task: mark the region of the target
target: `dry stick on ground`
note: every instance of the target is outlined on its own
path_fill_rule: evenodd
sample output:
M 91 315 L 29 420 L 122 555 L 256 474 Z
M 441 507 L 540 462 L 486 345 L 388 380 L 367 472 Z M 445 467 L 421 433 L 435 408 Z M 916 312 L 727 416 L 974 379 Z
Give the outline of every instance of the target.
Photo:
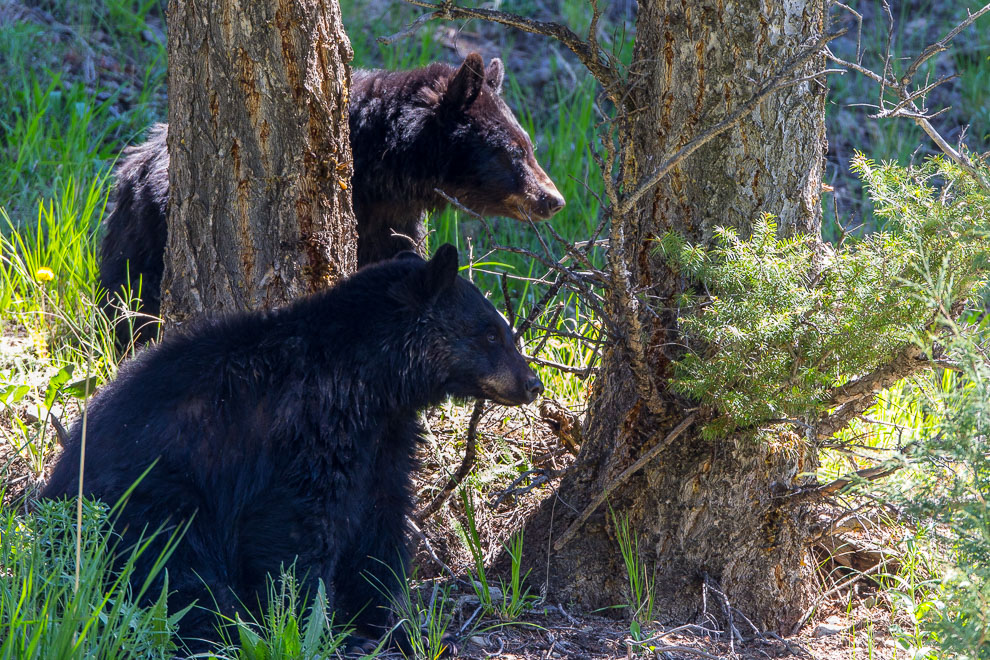
M 475 403 L 468 427 L 467 444 L 464 457 L 459 468 L 437 496 L 428 504 L 414 514 L 414 518 L 421 522 L 426 520 L 444 504 L 452 492 L 463 480 L 469 474 L 474 462 L 477 451 L 477 431 L 480 420 L 485 408 L 486 400 L 478 399 Z
M 489 504 L 489 508 L 496 509 L 504 499 L 511 496 L 516 497 L 527 493 L 538 487 L 547 483 L 552 479 L 562 476 L 564 471 L 545 468 L 537 468 L 528 470 L 515 479 L 507 488 L 500 492 L 496 500 Z M 526 479 L 535 475 L 539 475 L 527 486 L 519 488 L 519 484 Z
M 650 648 L 651 655 L 658 657 L 664 653 L 684 653 L 712 660 L 724 660 L 723 656 L 716 656 L 696 648 L 683 646 L 671 645 L 666 646 L 659 646 Z M 636 647 L 643 647 L 645 643 L 637 642 L 631 640 L 627 640 L 627 658 L 632 658 L 636 655 L 633 650 Z
M 423 544 L 431 558 L 447 575 L 456 580 L 456 574 L 438 557 L 425 533 L 419 527 L 416 520 L 411 517 L 407 516 L 407 520 L 410 529 L 413 533 Z
M 878 571 L 886 565 L 883 561 L 867 570 L 859 573 L 852 578 L 819 595 L 811 606 L 804 612 L 802 616 L 791 630 L 791 635 L 796 635 L 810 618 L 825 599 L 852 585 L 867 576 Z
M 560 551 L 564 546 L 575 534 L 583 524 L 607 498 L 615 488 L 623 483 L 667 447 L 692 425 L 697 415 L 693 412 L 686 417 L 662 440 L 644 454 L 609 483 L 595 499 L 578 517 L 570 526 L 555 542 L 553 547 L 554 551 Z
M 702 586 L 705 591 L 710 590 L 720 597 L 720 602 L 728 629 L 730 652 L 731 657 L 735 655 L 735 649 L 734 644 L 737 639 L 741 645 L 744 642 L 741 634 L 734 624 L 733 609 L 727 595 L 719 588 L 715 584 L 714 580 L 709 576 L 707 572 L 702 572 L 703 582 Z

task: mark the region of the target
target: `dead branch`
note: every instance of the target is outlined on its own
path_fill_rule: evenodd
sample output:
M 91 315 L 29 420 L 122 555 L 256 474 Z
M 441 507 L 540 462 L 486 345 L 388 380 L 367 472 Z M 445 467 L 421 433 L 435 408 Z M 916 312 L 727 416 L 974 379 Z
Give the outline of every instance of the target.
M 519 325 L 515 332 L 515 338 L 518 339 L 534 324 L 535 320 L 545 311 L 546 307 L 557 293 L 564 282 L 560 277 L 557 277 L 538 302 L 530 311 L 526 318 Z
M 468 19 L 479 19 L 515 28 L 526 32 L 550 37 L 558 41 L 572 51 L 602 86 L 613 100 L 617 99 L 621 81 L 612 61 L 612 56 L 598 46 L 597 39 L 592 35 L 586 42 L 568 27 L 559 23 L 537 20 L 511 13 L 492 9 L 460 7 L 454 4 L 452 0 L 446 0 L 439 2 L 431 2 L 424 0 L 406 0 L 409 4 L 431 10 L 425 19 L 420 17 L 406 30 L 393 37 L 385 38 L 384 43 L 390 43 L 400 36 L 430 20 L 437 19 L 447 20 Z M 592 31 L 597 24 L 599 11 L 596 5 L 591 26 Z
M 962 21 L 950 30 L 942 39 L 926 47 L 920 55 L 910 64 L 901 80 L 904 84 L 908 84 L 915 75 L 920 67 L 929 59 L 935 55 L 947 50 L 949 43 L 964 30 L 974 23 L 979 17 L 990 11 L 990 3 L 974 13 L 967 12 L 968 14 L 967 18 Z
M 418 521 L 423 522 L 439 509 L 446 501 L 452 492 L 471 471 L 477 452 L 477 431 L 480 420 L 485 408 L 486 400 L 477 399 L 469 423 L 465 453 L 464 457 L 458 470 L 450 479 L 438 495 L 427 505 L 415 513 L 413 517 Z
M 694 423 L 697 414 L 692 412 L 686 417 L 662 440 L 645 453 L 604 488 L 595 499 L 554 543 L 553 549 L 558 552 L 564 547 L 586 521 L 608 497 L 612 491 L 627 480 L 672 443 Z
M 537 357 L 530 357 L 528 362 L 555 369 L 562 372 L 575 374 L 583 379 L 586 375 L 588 371 L 588 366 L 572 366 L 563 364 Z
M 832 394 L 827 406 L 838 409 L 817 423 L 817 438 L 828 439 L 875 403 L 877 393 L 903 379 L 916 374 L 932 366 L 932 362 L 925 357 L 917 347 L 909 346 L 889 362 L 870 374 L 833 389 Z
M 658 657 L 662 654 L 671 653 L 675 653 L 693 655 L 712 660 L 723 660 L 722 656 L 716 656 L 696 648 L 684 646 L 672 645 L 665 645 L 651 648 L 651 653 Z M 626 641 L 627 649 L 627 658 L 635 657 L 634 648 L 644 645 L 631 639 Z
M 825 484 L 799 490 L 786 496 L 790 503 L 802 502 L 811 499 L 821 498 L 838 492 L 857 482 L 866 481 L 875 481 L 886 477 L 907 466 L 904 461 L 887 461 L 880 465 L 859 470 Z
M 425 533 L 419 527 L 416 519 L 407 515 L 406 519 L 410 529 L 414 535 L 421 541 L 433 561 L 440 567 L 443 572 L 452 578 L 457 579 L 456 575 L 447 564 L 444 563 L 437 555 Z
M 500 282 L 502 290 L 504 303 L 506 310 L 506 316 L 510 329 L 515 326 L 515 313 L 508 287 L 508 279 L 506 273 L 504 271 L 500 275 Z
M 912 91 L 914 79 L 923 64 L 936 55 L 947 50 L 950 42 L 979 18 L 990 11 L 990 3 L 977 11 L 968 14 L 966 18 L 946 33 L 944 37 L 928 46 L 907 66 L 902 75 L 896 76 L 891 68 L 890 43 L 893 26 L 893 20 L 888 5 L 884 2 L 889 21 L 888 40 L 884 60 L 883 73 L 877 73 L 863 66 L 858 62 L 848 62 L 836 56 L 826 48 L 826 57 L 839 65 L 862 74 L 880 85 L 880 94 L 877 112 L 870 118 L 879 119 L 900 117 L 912 120 L 925 132 L 938 148 L 982 187 L 990 192 L 990 182 L 976 167 L 963 150 L 952 147 L 929 121 L 939 113 L 930 113 L 924 108 L 918 108 L 916 101 L 938 86 L 956 76 L 946 76 Z M 887 98 L 888 88 L 896 94 L 897 102 L 892 104 Z

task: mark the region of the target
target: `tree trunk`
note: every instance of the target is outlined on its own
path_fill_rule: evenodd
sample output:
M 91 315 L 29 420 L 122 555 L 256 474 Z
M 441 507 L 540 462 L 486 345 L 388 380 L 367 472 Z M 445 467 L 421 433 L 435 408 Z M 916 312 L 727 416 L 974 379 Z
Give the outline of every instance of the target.
M 347 105 L 351 48 L 343 29 L 338 0 L 281 0 L 272 3 L 229 0 L 172 0 L 168 13 L 169 77 L 169 229 L 165 260 L 162 313 L 167 322 L 177 323 L 205 311 L 253 309 L 278 305 L 305 293 L 318 291 L 356 268 L 356 235 L 350 192 L 352 161 L 349 143 Z
M 633 476 L 615 487 L 608 499 L 568 540 L 559 538 L 578 516 L 618 475 L 677 426 L 695 405 L 666 390 L 677 345 L 677 299 L 686 284 L 655 249 L 655 239 L 673 229 L 694 242 L 710 242 L 715 226 L 732 225 L 746 235 L 753 220 L 763 212 L 777 214 L 781 231 L 819 233 L 821 177 L 825 150 L 824 86 L 821 80 L 804 80 L 773 93 L 737 126 L 694 153 L 613 224 L 609 257 L 613 276 L 625 279 L 629 287 L 612 285 L 607 295 L 608 313 L 646 348 L 641 374 L 620 341 L 605 354 L 590 400 L 580 457 L 559 488 L 559 497 L 547 501 L 533 527 L 552 530 L 548 581 L 553 597 L 592 609 L 624 602 L 627 578 L 609 509 L 630 519 L 651 575 L 655 566 L 659 618 L 669 621 L 694 621 L 702 614 L 704 584 L 718 585 L 733 606 L 763 628 L 788 632 L 807 603 L 811 566 L 806 550 L 808 515 L 773 495 L 796 485 L 817 467 L 815 452 L 802 437 L 741 435 L 706 440 L 695 423 Z M 826 4 L 821 0 L 786 0 L 782 2 L 657 0 L 640 4 L 633 61 L 629 69 L 630 107 L 619 134 L 618 154 L 623 194 L 684 144 L 737 109 L 765 81 L 822 34 Z M 822 57 L 815 57 L 792 76 L 796 80 L 822 69 Z M 721 616 L 723 602 L 709 589 L 707 613 Z M 642 381 L 646 378 L 656 394 L 653 404 L 644 399 Z

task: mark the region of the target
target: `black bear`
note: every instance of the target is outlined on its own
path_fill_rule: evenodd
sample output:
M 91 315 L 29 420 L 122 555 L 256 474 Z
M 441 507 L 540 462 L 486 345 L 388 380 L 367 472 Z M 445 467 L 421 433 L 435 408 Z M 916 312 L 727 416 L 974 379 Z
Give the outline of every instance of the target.
M 354 164 L 352 190 L 357 226 L 359 267 L 388 258 L 403 250 L 418 249 L 425 232 L 425 212 L 444 208 L 448 201 L 436 192 L 438 188 L 478 213 L 536 220 L 548 218 L 565 206 L 564 199 L 535 159 L 532 143 L 501 96 L 505 68 L 499 59 L 492 59 L 486 70 L 479 54 L 470 54 L 458 68 L 440 62 L 411 71 L 355 71 L 349 98 L 349 125 Z M 130 282 L 134 293 L 140 276 L 143 313 L 158 316 L 165 244 L 168 179 L 167 125 L 154 126 L 146 143 L 126 149 L 116 173 L 117 183 L 114 208 L 104 221 L 100 260 L 100 285 L 110 294 L 107 303 Z M 126 324 L 119 323 L 118 342 L 125 345 L 131 337 Z M 143 340 L 158 333 L 152 322 L 139 336 Z
M 421 434 L 417 412 L 450 396 L 488 398 L 509 406 L 532 402 L 544 388 L 515 347 L 509 325 L 473 284 L 458 276 L 457 251 L 444 244 L 429 262 L 410 252 L 365 269 L 329 289 L 273 311 L 244 313 L 201 322 L 197 329 L 177 332 L 122 366 L 117 378 L 94 397 L 88 413 L 83 493 L 113 503 L 150 467 L 130 496 L 116 524 L 128 546 L 145 527 L 172 529 L 191 518 L 187 532 L 168 562 L 171 612 L 195 600 L 227 614 L 256 610 L 265 596 L 266 576 L 293 562 L 311 595 L 317 579 L 323 579 L 338 622 L 353 619 L 360 634 L 380 633 L 388 619 L 388 598 L 372 585 L 377 582 L 394 594 L 408 558 L 405 517 L 411 510 L 410 476 L 415 466 L 414 451 Z M 77 421 L 42 495 L 49 498 L 71 497 L 77 492 L 82 424 Z M 194 608 L 179 625 L 185 640 L 216 638 L 214 614 Z M 148 568 L 140 564 L 134 581 Z

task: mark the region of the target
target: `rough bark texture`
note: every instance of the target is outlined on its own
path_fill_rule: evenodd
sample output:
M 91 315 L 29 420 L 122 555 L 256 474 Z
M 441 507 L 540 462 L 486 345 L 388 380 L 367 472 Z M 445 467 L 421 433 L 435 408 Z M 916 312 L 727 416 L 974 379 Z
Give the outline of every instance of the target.
M 324 287 L 356 267 L 356 238 L 349 186 L 352 170 L 347 109 L 351 47 L 343 30 L 338 0 L 278 0 L 274 2 L 244 2 L 240 0 L 171 0 L 168 13 L 169 51 L 169 99 L 170 209 L 162 308 L 166 322 L 177 323 L 205 311 L 270 307 Z
M 612 276 L 629 282 L 609 290 L 609 310 L 629 335 L 606 352 L 591 398 L 580 456 L 558 491 L 537 518 L 533 527 L 551 530 L 551 544 L 608 483 L 685 418 L 691 405 L 665 390 L 672 358 L 676 355 L 676 297 L 686 284 L 655 249 L 654 239 L 673 228 L 694 241 L 710 241 L 714 227 L 729 224 L 745 231 L 762 212 L 778 214 L 781 232 L 819 232 L 821 178 L 825 146 L 824 85 L 813 79 L 776 91 L 735 128 L 691 156 L 640 201 L 628 215 L 614 219 L 611 240 Z M 773 496 L 799 484 L 816 465 L 815 455 L 802 437 L 783 435 L 703 439 L 697 425 L 610 494 L 609 503 L 617 514 L 629 516 L 648 565 L 657 569 L 658 608 L 662 618 L 687 622 L 701 616 L 704 577 L 720 585 L 734 607 L 768 630 L 788 630 L 806 605 L 810 571 L 805 550 L 807 527 L 804 512 Z M 626 191 L 695 135 L 737 109 L 756 88 L 822 33 L 826 4 L 821 0 L 786 0 L 782 2 L 653 0 L 640 2 L 627 117 L 620 133 L 618 155 L 623 187 Z M 626 575 L 607 505 L 602 505 L 545 564 L 552 597 L 590 608 L 614 605 L 627 590 Z M 649 406 L 628 347 L 631 338 L 647 348 L 641 367 L 659 402 Z M 800 78 L 823 68 L 818 56 L 793 77 Z M 721 616 L 722 604 L 709 592 L 708 613 Z

